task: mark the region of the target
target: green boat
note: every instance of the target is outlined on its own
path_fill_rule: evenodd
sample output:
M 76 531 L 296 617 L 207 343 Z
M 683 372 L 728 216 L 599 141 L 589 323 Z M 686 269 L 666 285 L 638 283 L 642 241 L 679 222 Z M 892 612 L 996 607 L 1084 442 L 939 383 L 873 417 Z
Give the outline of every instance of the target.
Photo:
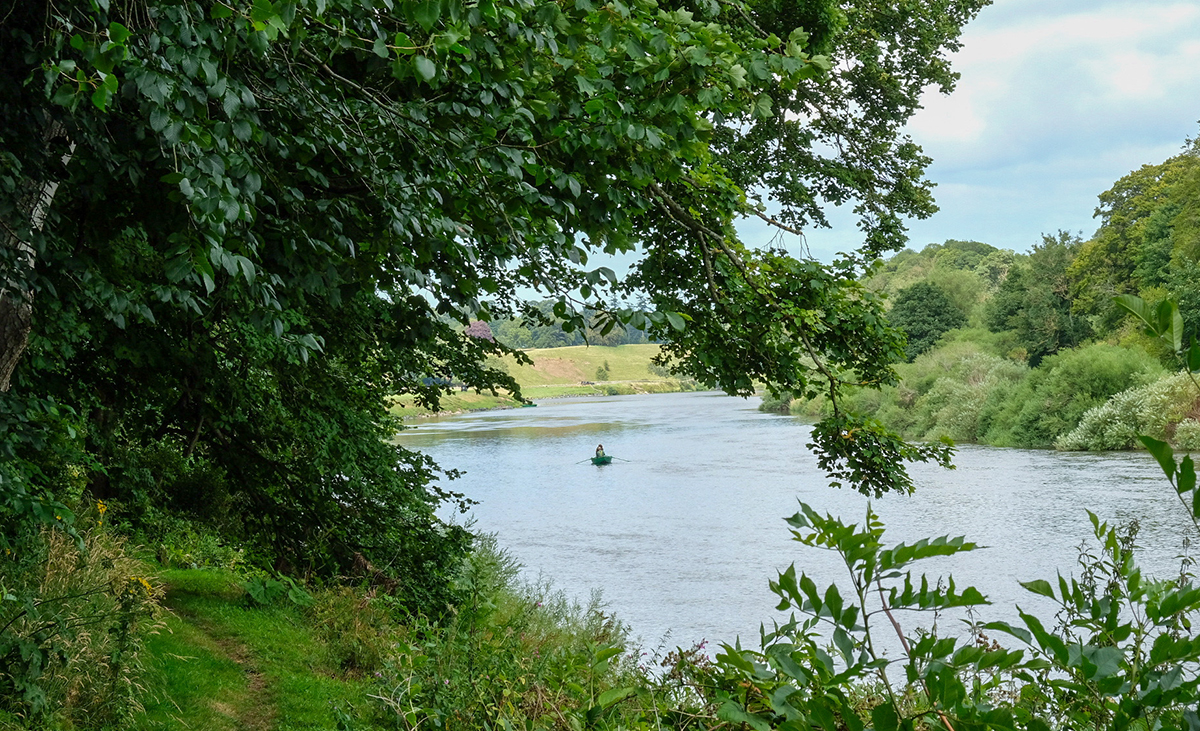
M 604 456 L 599 456 L 591 458 L 592 464 L 597 466 L 606 465 L 610 464 L 614 457 L 606 455 Z

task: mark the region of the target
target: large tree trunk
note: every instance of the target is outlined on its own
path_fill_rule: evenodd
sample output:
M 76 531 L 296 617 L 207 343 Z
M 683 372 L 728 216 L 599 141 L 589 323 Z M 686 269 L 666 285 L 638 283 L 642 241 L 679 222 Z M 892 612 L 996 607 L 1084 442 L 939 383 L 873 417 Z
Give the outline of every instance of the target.
M 12 375 L 27 345 L 32 324 L 33 292 L 30 282 L 36 261 L 36 252 L 33 246 L 16 232 L 4 226 L 2 245 L 12 266 L 0 280 L 0 393 L 10 389 Z M 30 222 L 29 232 L 41 231 L 58 187 L 58 181 L 35 182 L 29 181 L 17 205 L 20 216 Z M 47 131 L 45 139 L 47 145 L 64 133 L 63 127 L 55 122 Z M 62 159 L 64 165 L 71 159 L 74 148 L 74 142 Z

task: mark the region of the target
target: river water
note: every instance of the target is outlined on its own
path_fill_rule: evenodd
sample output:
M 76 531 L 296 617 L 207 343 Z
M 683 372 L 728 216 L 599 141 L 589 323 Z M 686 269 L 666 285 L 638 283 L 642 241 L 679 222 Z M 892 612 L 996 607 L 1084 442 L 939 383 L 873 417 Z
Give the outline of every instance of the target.
M 834 580 L 847 586 L 838 556 L 794 542 L 782 518 L 797 512 L 798 500 L 851 521 L 861 521 L 869 500 L 850 489 L 831 489 L 806 445 L 810 427 L 799 419 L 757 412 L 758 400 L 694 393 L 542 401 L 537 408 L 482 412 L 420 422 L 397 438 L 402 445 L 427 452 L 445 467 L 467 472 L 448 486 L 480 502 L 471 512 L 478 530 L 498 533 L 500 543 L 520 560 L 528 578 L 546 577 L 569 594 L 586 599 L 593 589 L 601 589 L 607 606 L 649 647 L 732 641 L 736 636 L 755 648 L 760 624 L 779 617 L 766 581 L 793 562 L 823 587 Z M 1017 582 L 1075 572 L 1079 545 L 1092 534 L 1085 508 L 1110 521 L 1139 520 L 1144 572 L 1165 578 L 1177 575 L 1184 538 L 1195 531 L 1155 462 L 1146 453 L 1063 453 L 963 445 L 951 471 L 922 464 L 911 467 L 917 489 L 912 496 L 888 495 L 871 503 L 888 526 L 885 544 L 941 535 L 963 535 L 987 549 L 927 562 L 930 577 L 951 572 L 958 588 L 974 584 L 995 603 L 979 612 L 984 619 L 1015 619 L 1014 605 L 1037 610 L 1048 620 L 1054 608 L 1021 588 Z M 577 462 L 592 455 L 598 443 L 621 460 L 603 468 Z

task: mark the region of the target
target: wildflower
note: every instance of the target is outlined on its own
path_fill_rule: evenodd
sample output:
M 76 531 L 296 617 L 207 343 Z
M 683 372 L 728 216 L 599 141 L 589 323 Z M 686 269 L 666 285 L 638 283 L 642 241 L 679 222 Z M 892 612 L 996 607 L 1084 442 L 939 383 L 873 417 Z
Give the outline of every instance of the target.
M 102 517 L 107 509 L 107 505 L 103 501 L 99 500 L 97 502 L 97 510 Z

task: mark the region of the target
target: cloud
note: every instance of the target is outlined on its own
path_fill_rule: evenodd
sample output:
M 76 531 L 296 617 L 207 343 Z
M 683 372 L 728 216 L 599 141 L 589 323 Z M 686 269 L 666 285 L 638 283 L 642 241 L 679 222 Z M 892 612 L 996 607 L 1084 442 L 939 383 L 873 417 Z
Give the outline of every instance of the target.
M 1024 251 L 1046 234 L 1062 229 L 1092 235 L 1096 197 L 1126 173 L 1178 153 L 1186 138 L 1197 134 L 1200 115 L 1200 4 L 1173 0 L 998 0 L 965 29 L 962 48 L 952 59 L 963 78 L 949 97 L 931 90 L 922 97 L 924 109 L 912 119 L 908 131 L 934 160 L 929 173 L 941 211 L 928 221 L 909 221 L 912 247 L 952 238 L 977 240 Z M 806 237 L 813 254 L 824 261 L 862 242 L 848 209 L 829 213 L 835 229 L 813 231 Z M 748 241 L 764 244 L 772 234 L 755 221 L 739 226 Z
M 999 0 L 968 27 L 953 65 L 963 75 L 957 90 L 947 98 L 930 91 L 923 99 L 925 108 L 910 122 L 910 133 L 935 160 L 929 176 L 940 185 L 936 195 L 942 211 L 929 221 L 912 222 L 914 245 L 951 238 L 973 238 L 1009 248 L 1026 249 L 1044 233 L 1062 228 L 1092 233 L 1095 197 L 1121 176 L 1143 164 L 1160 162 L 1179 150 L 1187 136 L 1195 134 L 1200 105 L 1200 6 L 1188 2 L 1031 2 L 1027 0 Z

